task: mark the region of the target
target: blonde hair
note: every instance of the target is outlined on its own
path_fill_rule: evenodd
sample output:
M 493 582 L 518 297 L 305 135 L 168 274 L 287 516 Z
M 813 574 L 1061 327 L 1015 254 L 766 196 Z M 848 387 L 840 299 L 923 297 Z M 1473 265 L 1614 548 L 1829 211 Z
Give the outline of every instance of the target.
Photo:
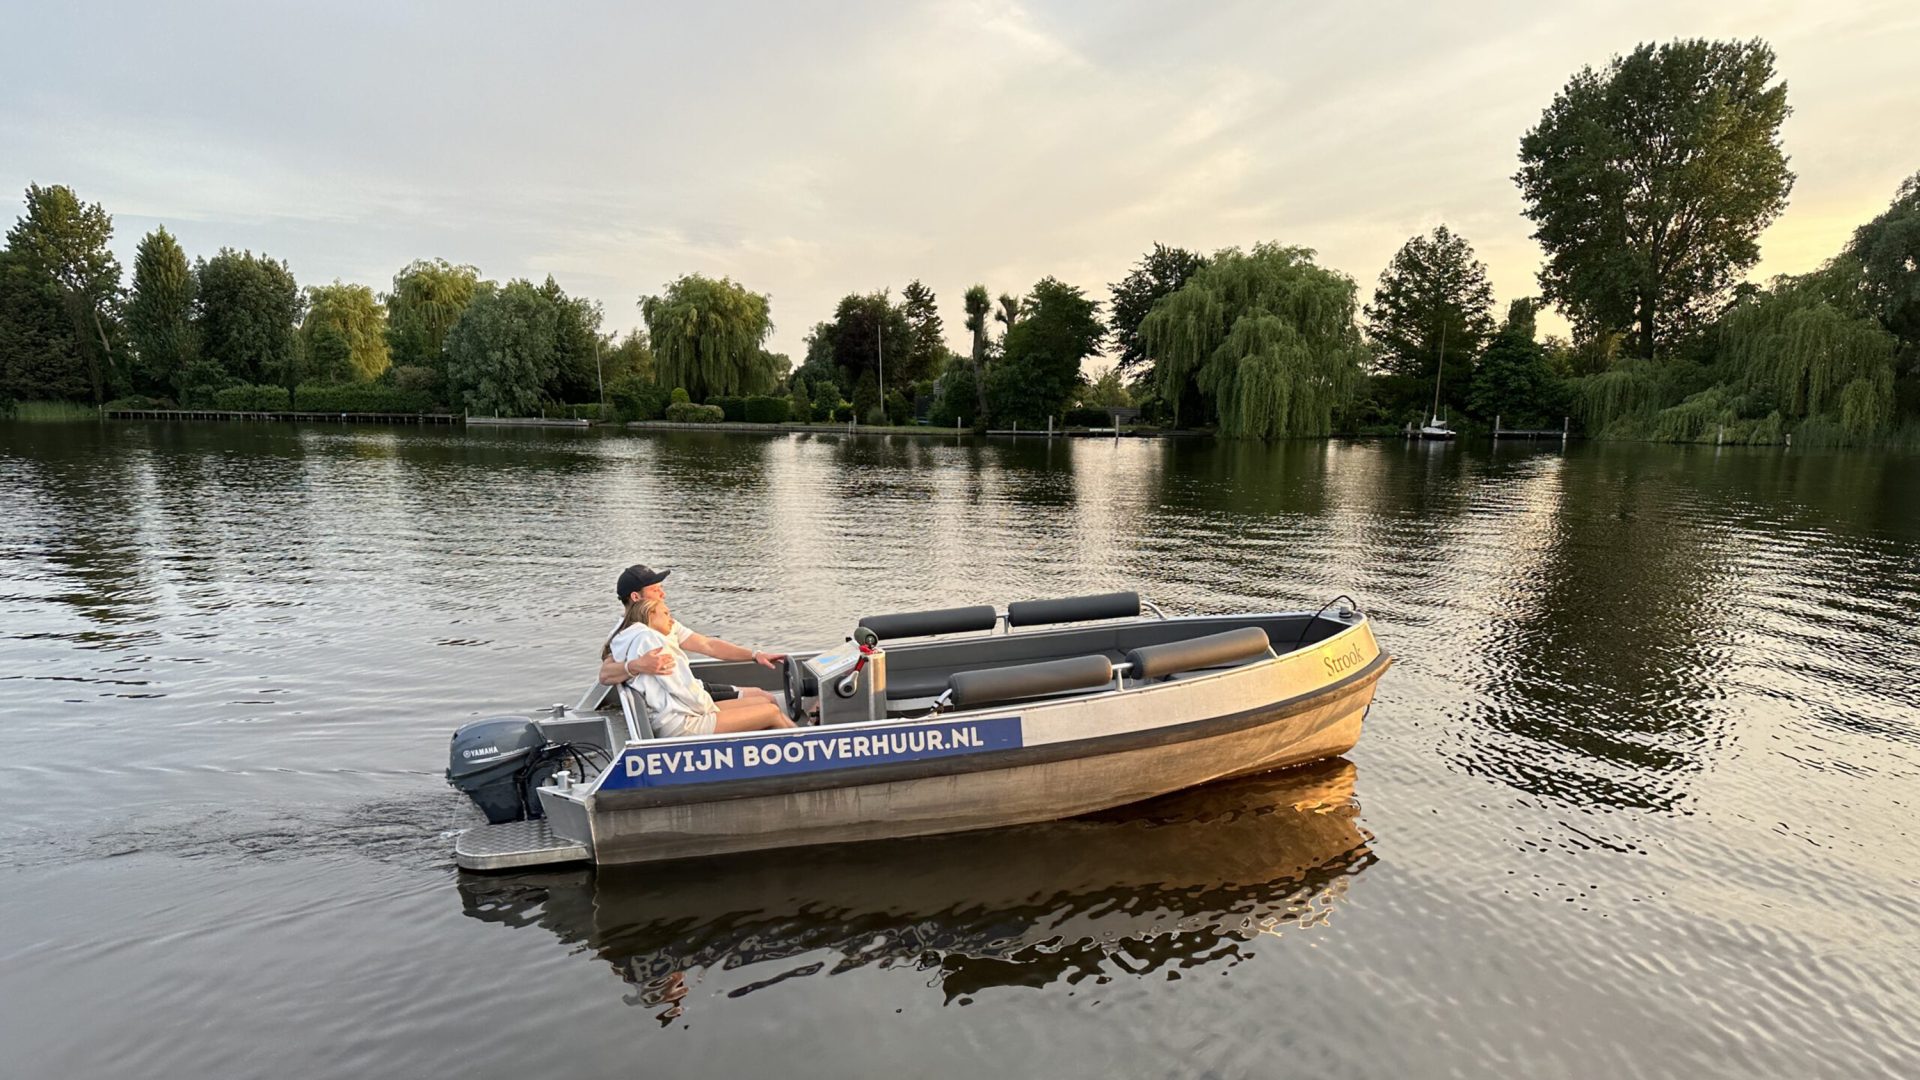
M 657 609 L 665 605 L 664 599 L 643 597 L 628 604 L 625 609 L 625 614 L 622 622 L 609 637 L 603 648 L 603 659 L 611 658 L 611 640 L 625 630 L 636 624 L 651 626 L 651 619 Z

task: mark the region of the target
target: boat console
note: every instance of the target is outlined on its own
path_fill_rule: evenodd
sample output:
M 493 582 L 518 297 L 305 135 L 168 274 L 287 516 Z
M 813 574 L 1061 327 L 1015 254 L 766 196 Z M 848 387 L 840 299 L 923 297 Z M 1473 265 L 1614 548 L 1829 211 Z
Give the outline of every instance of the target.
M 791 656 L 786 657 L 786 696 L 790 717 L 798 723 L 834 724 L 886 719 L 887 710 L 886 654 L 870 632 L 859 633 L 841 648 L 805 657 Z

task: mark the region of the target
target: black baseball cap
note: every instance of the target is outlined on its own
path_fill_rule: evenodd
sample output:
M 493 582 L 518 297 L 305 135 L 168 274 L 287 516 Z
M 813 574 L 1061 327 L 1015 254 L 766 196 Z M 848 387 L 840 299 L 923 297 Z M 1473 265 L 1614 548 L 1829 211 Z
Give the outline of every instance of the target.
M 634 593 L 665 580 L 671 571 L 663 570 L 657 571 L 645 565 L 635 564 L 622 571 L 619 576 L 616 591 L 617 596 L 624 602 Z

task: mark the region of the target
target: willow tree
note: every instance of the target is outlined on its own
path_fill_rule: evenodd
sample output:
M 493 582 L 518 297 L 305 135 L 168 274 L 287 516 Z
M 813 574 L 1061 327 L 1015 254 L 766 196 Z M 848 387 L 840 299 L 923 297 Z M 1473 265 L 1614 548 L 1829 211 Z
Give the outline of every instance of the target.
M 346 284 L 337 280 L 330 285 L 308 287 L 308 311 L 299 331 L 309 365 L 307 375 L 325 382 L 370 381 L 384 374 L 392 362 L 386 334 L 386 312 L 369 286 Z
M 658 382 L 686 389 L 694 400 L 742 393 L 752 384 L 763 343 L 771 331 L 768 296 L 752 292 L 724 277 L 717 280 L 693 273 L 671 282 L 660 295 L 642 297 L 639 303 L 654 351 Z
M 1858 265 L 1845 255 L 1819 273 L 1775 280 L 1771 288 L 1739 303 L 1724 319 L 1721 329 L 1723 359 L 1746 385 L 1767 390 L 1788 418 L 1826 417 L 1837 421 L 1848 436 L 1859 438 L 1882 433 L 1893 419 L 1895 338 L 1862 305 L 1858 290 L 1850 286 L 1859 279 Z
M 1329 434 L 1334 410 L 1349 400 L 1361 383 L 1365 352 L 1355 320 L 1357 287 L 1349 277 L 1314 264 L 1311 250 L 1268 243 L 1247 251 L 1224 249 L 1174 293 L 1158 301 L 1139 327 L 1148 352 L 1157 359 L 1153 376 L 1161 397 L 1177 402 L 1177 392 L 1191 374 L 1216 405 L 1222 434 L 1233 437 L 1266 438 Z
M 433 383 L 446 378 L 446 361 L 442 352 L 449 333 L 474 298 L 480 281 L 478 268 L 453 264 L 444 259 L 416 260 L 394 276 L 392 290 L 383 296 L 387 311 L 386 334 L 393 366 L 422 369 L 411 373 L 395 372 L 397 378 L 404 374 Z

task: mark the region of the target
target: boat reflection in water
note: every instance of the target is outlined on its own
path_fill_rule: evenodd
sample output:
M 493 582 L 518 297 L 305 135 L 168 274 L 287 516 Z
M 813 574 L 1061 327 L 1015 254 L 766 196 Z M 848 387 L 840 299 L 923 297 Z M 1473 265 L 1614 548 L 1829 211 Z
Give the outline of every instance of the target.
M 465 914 L 492 923 L 541 926 L 607 960 L 635 989 L 629 1004 L 664 1008 L 663 1023 L 677 1017 L 688 987 L 705 972 L 806 958 L 728 994 L 735 996 L 791 978 L 875 966 L 936 970 L 948 1002 L 997 986 L 1043 987 L 1176 968 L 1235 964 L 1255 937 L 1287 928 L 1324 924 L 1355 874 L 1371 864 L 1370 835 L 1359 827 L 1353 764 L 1337 760 L 1280 773 L 1240 779 L 1082 818 L 978 833 L 765 853 L 629 870 L 616 868 L 461 878 Z

